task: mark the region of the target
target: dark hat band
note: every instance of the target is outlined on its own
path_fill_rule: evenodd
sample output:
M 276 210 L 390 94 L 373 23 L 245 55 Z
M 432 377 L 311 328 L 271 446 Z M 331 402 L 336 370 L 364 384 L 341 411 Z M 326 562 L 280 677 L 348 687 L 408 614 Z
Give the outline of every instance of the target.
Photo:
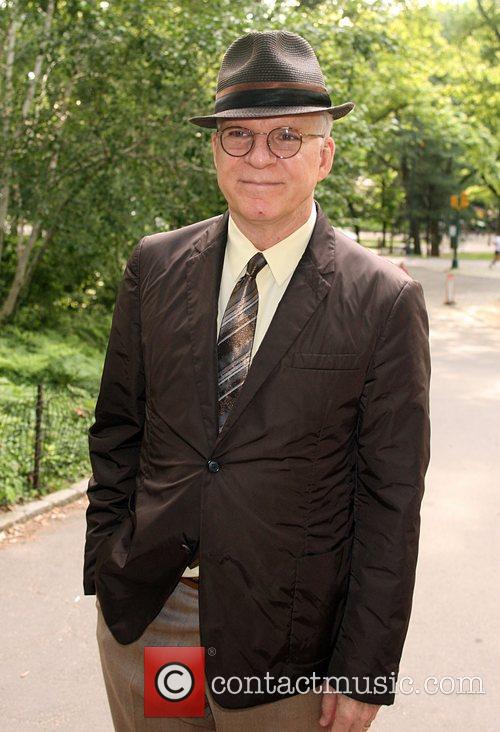
M 329 95 L 325 92 L 320 92 L 304 89 L 280 88 L 282 89 L 252 89 L 234 92 L 225 95 L 216 100 L 215 105 L 215 113 L 236 109 L 251 107 L 267 107 L 306 106 L 325 106 L 325 108 L 331 107 L 331 101 Z

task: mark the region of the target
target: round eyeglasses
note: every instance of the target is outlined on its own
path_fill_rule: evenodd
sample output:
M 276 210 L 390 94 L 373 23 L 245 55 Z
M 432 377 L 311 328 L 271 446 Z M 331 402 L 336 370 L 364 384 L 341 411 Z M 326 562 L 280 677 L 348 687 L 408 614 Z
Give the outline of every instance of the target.
M 228 154 L 235 157 L 241 157 L 249 153 L 255 145 L 255 135 L 265 135 L 267 140 L 267 145 L 270 151 L 277 157 L 282 159 L 292 157 L 298 153 L 302 145 L 303 138 L 310 137 L 319 137 L 324 138 L 325 134 L 302 133 L 290 127 L 284 127 L 276 128 L 267 133 L 263 132 L 255 132 L 246 128 L 235 126 L 230 126 L 216 132 L 220 140 L 223 150 Z

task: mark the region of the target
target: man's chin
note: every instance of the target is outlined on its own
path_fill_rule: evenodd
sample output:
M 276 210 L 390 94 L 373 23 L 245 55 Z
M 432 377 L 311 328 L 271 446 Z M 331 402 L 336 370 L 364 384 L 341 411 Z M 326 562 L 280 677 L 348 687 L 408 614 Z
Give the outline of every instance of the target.
M 238 205 L 237 214 L 249 222 L 255 223 L 267 221 L 272 221 L 280 218 L 278 209 L 272 205 L 269 201 L 258 201 L 254 200 L 248 205 Z

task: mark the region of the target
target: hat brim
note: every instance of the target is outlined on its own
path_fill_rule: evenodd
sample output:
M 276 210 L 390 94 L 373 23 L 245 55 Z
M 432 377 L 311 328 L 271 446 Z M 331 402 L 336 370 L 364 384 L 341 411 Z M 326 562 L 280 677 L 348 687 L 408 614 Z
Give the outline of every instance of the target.
M 204 116 L 197 116 L 189 118 L 188 121 L 195 125 L 206 128 L 217 128 L 217 119 L 235 119 L 273 117 L 307 114 L 318 112 L 327 112 L 331 113 L 334 119 L 338 119 L 348 114 L 355 106 L 351 101 L 343 104 L 331 107 L 298 106 L 280 107 L 257 107 L 234 109 Z

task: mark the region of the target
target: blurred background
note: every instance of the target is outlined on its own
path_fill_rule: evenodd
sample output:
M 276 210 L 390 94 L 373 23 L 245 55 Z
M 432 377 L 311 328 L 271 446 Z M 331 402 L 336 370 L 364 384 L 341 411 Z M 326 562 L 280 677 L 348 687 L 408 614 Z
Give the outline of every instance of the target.
M 212 110 L 218 68 L 226 47 L 248 31 L 285 28 L 303 35 L 315 48 L 334 102 L 355 101 L 355 111 L 332 126 L 337 148 L 333 171 L 315 194 L 333 224 L 376 253 L 404 266 L 424 287 L 430 318 L 433 362 L 433 455 L 427 482 L 433 489 L 424 507 L 423 577 L 416 600 L 419 623 L 405 655 L 412 669 L 422 668 L 422 652 L 432 655 L 443 640 L 446 658 L 470 659 L 470 672 L 494 670 L 486 638 L 493 636 L 494 594 L 490 585 L 495 542 L 500 454 L 498 411 L 500 404 L 500 243 L 498 150 L 500 14 L 495 1 L 427 2 L 380 0 L 181 0 L 42 0 L 0 0 L 0 516 L 9 517 L 26 503 L 82 480 L 80 495 L 89 474 L 87 430 L 91 424 L 117 288 L 130 252 L 142 235 L 183 226 L 226 210 L 212 167 L 208 132 L 188 124 L 187 117 Z M 12 694 L 35 660 L 16 630 L 28 576 L 57 617 L 54 632 L 62 649 L 65 639 L 84 647 L 90 620 L 74 614 L 79 598 L 85 501 L 74 502 L 59 536 L 49 520 L 30 552 L 33 531 L 24 535 L 14 521 L 4 524 L 0 571 L 10 588 L 8 615 L 16 645 L 26 648 L 26 662 L 12 668 Z M 478 697 L 447 710 L 432 696 L 433 717 L 412 699 L 405 707 L 408 718 L 388 714 L 379 729 L 404 730 L 498 728 L 488 701 Z M 87 729 L 89 723 L 47 694 L 32 710 L 31 727 Z M 64 621 L 36 562 L 43 553 L 59 556 L 66 570 L 51 583 L 71 610 Z M 110 729 L 94 656 L 89 656 L 89 694 L 101 694 L 101 707 L 85 710 L 96 729 Z M 456 618 L 454 632 L 446 642 L 434 613 Z M 11 713 L 6 729 L 24 729 L 21 717 Z M 470 656 L 457 641 L 470 633 Z M 486 629 L 471 630 L 483 618 Z M 450 574 L 461 583 L 452 590 Z

